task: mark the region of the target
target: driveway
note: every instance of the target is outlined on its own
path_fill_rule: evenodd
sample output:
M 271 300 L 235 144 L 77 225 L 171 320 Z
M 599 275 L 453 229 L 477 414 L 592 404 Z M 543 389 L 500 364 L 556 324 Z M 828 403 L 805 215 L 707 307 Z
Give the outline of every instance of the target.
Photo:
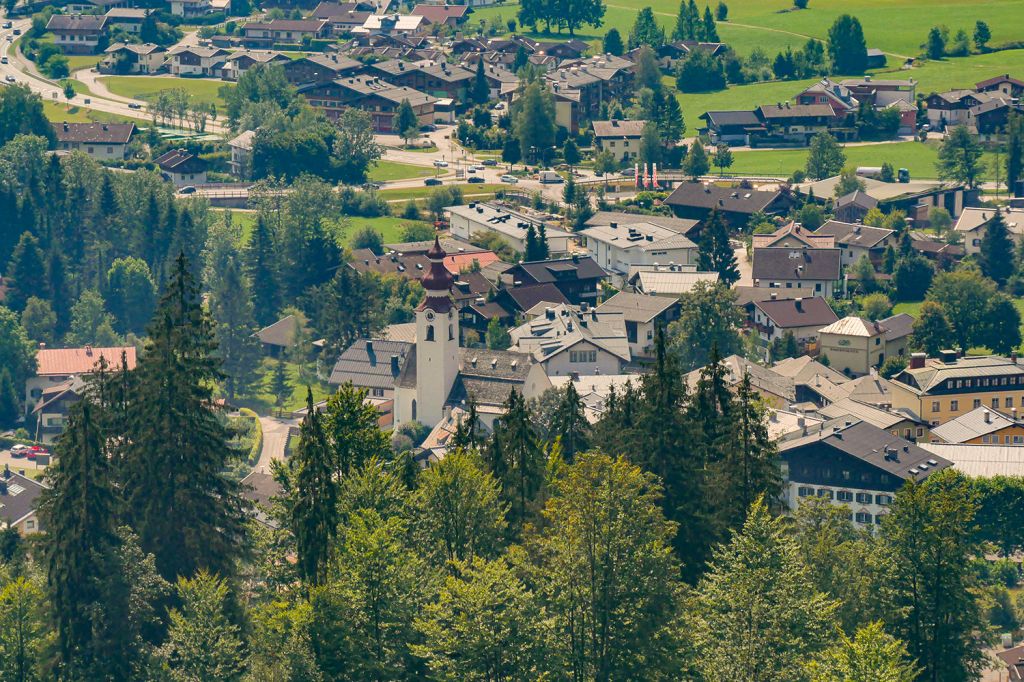
M 270 417 L 259 417 L 263 435 L 262 452 L 254 470 L 267 473 L 271 473 L 271 461 L 276 460 L 283 461 L 290 428 L 297 425 L 297 420 L 286 420 Z

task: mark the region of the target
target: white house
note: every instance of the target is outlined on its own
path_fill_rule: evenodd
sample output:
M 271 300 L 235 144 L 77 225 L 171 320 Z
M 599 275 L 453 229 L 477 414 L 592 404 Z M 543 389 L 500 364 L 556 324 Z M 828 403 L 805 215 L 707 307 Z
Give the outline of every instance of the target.
M 784 289 L 801 288 L 812 288 L 817 296 L 828 298 L 835 294 L 841 279 L 841 253 L 839 249 L 805 248 L 800 249 L 780 248 L 755 248 L 753 252 L 753 262 L 752 273 L 755 287 Z
M 127 147 L 135 131 L 134 123 L 65 123 L 53 124 L 57 142 L 57 149 L 68 151 L 80 151 L 97 160 L 125 159 L 127 151 Z
M 228 142 L 231 156 L 229 163 L 232 175 L 240 179 L 248 179 L 249 174 L 251 167 L 251 159 L 254 141 L 256 133 L 251 130 L 246 130 Z
M 557 228 L 547 227 L 543 221 L 519 211 L 511 210 L 496 204 L 480 202 L 446 208 L 449 219 L 451 235 L 469 242 L 477 233 L 493 233 L 498 235 L 519 253 L 525 253 L 527 236 L 530 226 L 534 228 L 535 233 L 539 236 L 543 227 L 550 254 L 567 253 L 573 235 Z
M 988 226 L 995 217 L 996 210 L 989 208 L 965 208 L 956 223 L 955 230 L 963 239 L 963 243 L 967 256 L 980 253 L 981 242 L 987 232 Z M 1024 208 L 1009 208 L 999 209 L 1011 239 L 1018 244 L 1024 240 Z
M 823 297 L 789 299 L 773 298 L 753 302 L 753 324 L 759 340 L 765 351 L 766 358 L 770 357 L 770 344 L 774 341 L 783 339 L 788 333 L 792 334 L 797 342 L 801 344 L 816 342 L 819 334 L 818 330 L 838 320 L 837 316 Z
M 667 325 L 678 318 L 680 305 L 678 300 L 670 297 L 647 295 L 625 291 L 620 291 L 596 308 L 598 313 L 620 313 L 623 317 L 632 358 L 652 358 L 654 353 L 655 333 L 657 324 Z
M 619 374 L 625 364 L 631 361 L 630 345 L 627 339 L 624 316 L 620 311 L 602 313 L 586 304 L 577 307 L 565 304 L 552 306 L 542 303 L 527 312 L 528 322 L 509 331 L 513 344 L 511 350 L 531 354 L 536 361 L 543 366 L 548 376 L 604 374 Z
M 633 266 L 666 264 L 697 265 L 698 246 L 683 234 L 647 221 L 644 216 L 637 216 L 625 225 L 613 220 L 606 225 L 594 225 L 583 230 L 580 234 L 584 237 L 588 252 L 602 268 L 620 276 L 627 276 Z

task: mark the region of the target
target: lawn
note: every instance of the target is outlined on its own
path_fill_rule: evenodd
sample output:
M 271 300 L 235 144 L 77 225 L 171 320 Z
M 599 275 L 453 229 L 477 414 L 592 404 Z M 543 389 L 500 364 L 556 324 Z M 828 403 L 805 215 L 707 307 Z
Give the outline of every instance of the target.
M 374 167 L 369 175 L 369 179 L 375 182 L 382 182 L 420 177 L 426 177 L 434 175 L 435 171 L 432 167 L 428 167 L 383 160 L 380 160 Z
M 403 229 L 406 225 L 421 224 L 427 226 L 427 222 L 409 220 L 398 217 L 390 216 L 367 218 L 351 216 L 347 217 L 349 225 L 340 236 L 345 243 L 349 243 L 353 235 L 363 227 L 368 226 L 380 232 L 385 243 L 400 242 Z M 254 226 L 256 218 L 256 211 L 247 211 L 231 210 L 233 224 L 240 225 L 243 241 L 248 240 L 248 236 Z M 217 213 L 223 213 L 223 210 L 213 209 Z
M 893 314 L 906 313 L 916 318 L 918 317 L 923 302 L 919 301 L 917 302 L 904 302 L 895 304 L 893 310 Z M 1013 302 L 1022 320 L 1022 336 L 1024 336 L 1024 298 L 1013 298 Z
M 937 177 L 935 166 L 938 154 L 938 143 L 900 142 L 846 147 L 847 166 L 880 166 L 887 161 L 897 168 L 908 168 L 912 179 L 933 179 Z M 794 170 L 805 168 L 807 149 L 788 149 L 780 150 L 733 151 L 734 163 L 728 170 L 731 174 L 777 177 L 788 177 Z M 986 158 L 987 167 L 991 166 L 992 158 Z
M 378 191 L 379 195 L 390 202 L 411 199 L 424 199 L 440 187 L 424 187 L 385 189 Z M 493 195 L 496 191 L 514 189 L 512 186 L 501 184 L 468 184 L 444 185 L 459 188 L 464 196 L 485 195 Z
M 111 76 L 101 79 L 112 93 L 125 97 L 147 100 L 163 91 L 177 89 L 185 89 L 197 102 L 214 103 L 221 110 L 224 106 L 224 102 L 218 91 L 223 87 L 235 87 L 222 81 L 201 79 L 173 78 L 153 76 Z
M 325 400 L 331 393 L 329 388 L 310 376 L 302 376 L 298 364 L 287 362 L 286 369 L 290 393 L 286 396 L 281 408 L 286 414 L 305 407 L 306 401 L 306 386 L 308 381 L 313 394 L 314 403 Z M 239 397 L 235 402 L 242 407 L 248 407 L 261 414 L 269 414 L 272 410 L 276 411 L 276 396 L 271 393 L 271 389 L 276 361 L 265 357 L 258 372 L 258 376 L 251 395 Z M 312 366 L 306 372 L 312 374 Z
M 43 100 L 43 111 L 47 119 L 53 122 L 70 122 L 79 123 L 102 122 L 111 123 L 132 122 L 139 123 L 136 120 L 118 115 L 94 110 L 73 105 L 69 111 L 65 101 L 62 97 L 58 102 Z

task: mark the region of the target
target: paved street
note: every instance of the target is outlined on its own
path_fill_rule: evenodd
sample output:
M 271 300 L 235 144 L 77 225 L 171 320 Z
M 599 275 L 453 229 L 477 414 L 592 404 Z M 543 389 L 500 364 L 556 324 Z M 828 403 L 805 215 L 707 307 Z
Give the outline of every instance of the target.
M 260 422 L 263 433 L 263 441 L 261 454 L 255 470 L 270 473 L 272 460 L 284 460 L 289 428 L 297 424 L 297 420 L 285 420 L 272 417 L 260 417 Z

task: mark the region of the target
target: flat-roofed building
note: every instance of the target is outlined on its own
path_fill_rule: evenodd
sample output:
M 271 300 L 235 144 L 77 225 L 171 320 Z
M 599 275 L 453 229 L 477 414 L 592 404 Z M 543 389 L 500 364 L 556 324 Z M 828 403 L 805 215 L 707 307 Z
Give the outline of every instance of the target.
M 516 252 L 525 253 L 527 236 L 531 226 L 538 238 L 543 227 L 550 254 L 568 253 L 572 234 L 548 225 L 540 218 L 496 204 L 483 202 L 476 202 L 465 205 L 448 207 L 445 211 L 449 218 L 450 230 L 453 236 L 469 242 L 475 234 L 490 233 L 496 234 L 509 244 Z

